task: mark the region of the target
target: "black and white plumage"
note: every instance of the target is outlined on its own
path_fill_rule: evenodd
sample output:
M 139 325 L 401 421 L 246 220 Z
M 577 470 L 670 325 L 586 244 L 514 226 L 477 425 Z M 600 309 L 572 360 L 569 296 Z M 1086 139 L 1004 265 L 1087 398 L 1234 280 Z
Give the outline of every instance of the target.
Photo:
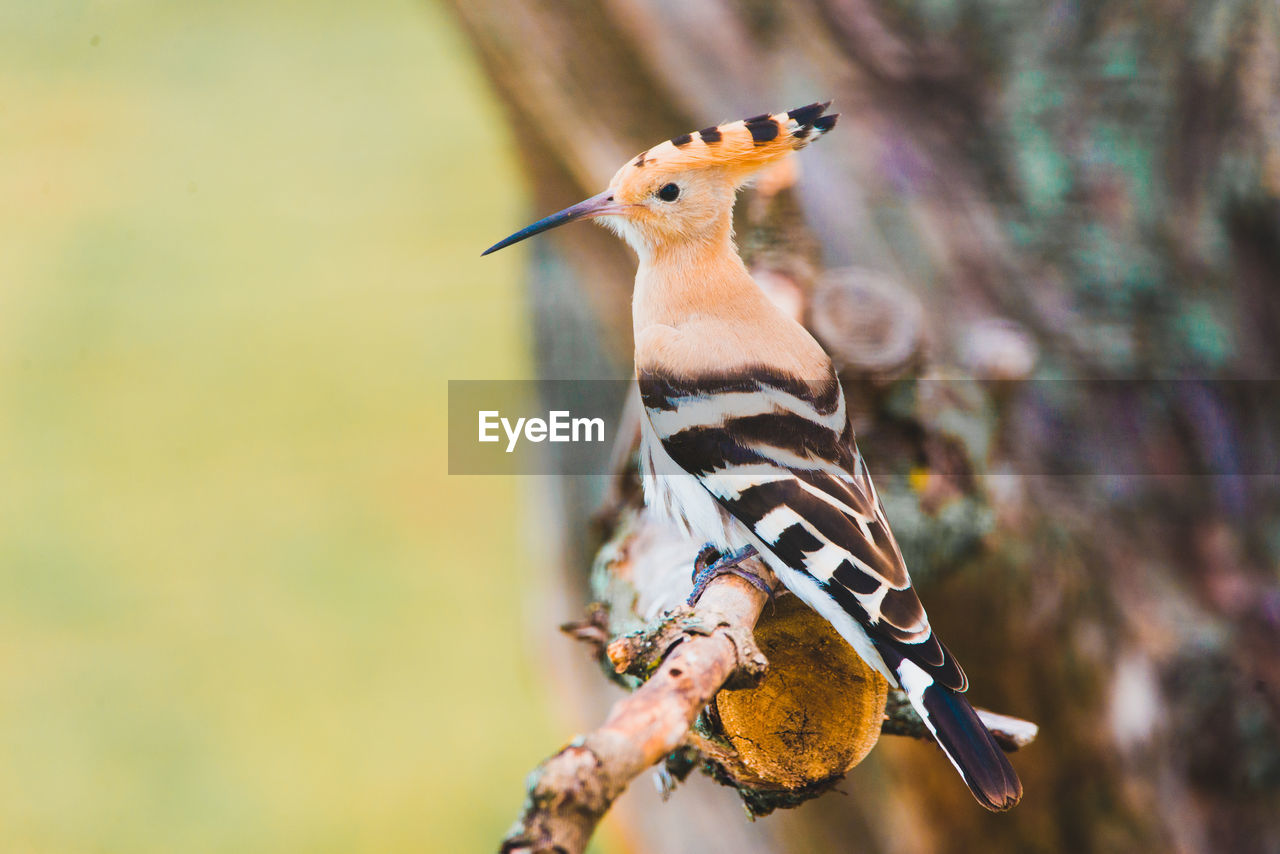
M 979 801 L 990 810 L 1008 809 L 1021 797 L 1021 785 L 1010 764 L 963 695 L 968 683 L 961 667 L 931 629 L 854 438 L 841 387 L 833 372 L 816 381 L 805 381 L 757 364 L 732 371 L 678 377 L 653 369 L 638 375 L 646 417 L 642 435 L 642 466 L 648 503 L 696 537 L 726 551 L 752 544 L 784 585 L 830 622 L 870 665 L 902 689 Z

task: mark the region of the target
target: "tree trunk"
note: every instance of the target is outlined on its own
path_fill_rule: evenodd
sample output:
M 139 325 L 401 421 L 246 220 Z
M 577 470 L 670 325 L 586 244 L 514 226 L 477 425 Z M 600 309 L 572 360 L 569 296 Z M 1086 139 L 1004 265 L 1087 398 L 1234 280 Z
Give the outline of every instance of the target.
M 617 827 L 636 851 L 1280 851 L 1280 442 L 1280 399 L 1271 380 L 1280 364 L 1280 17 L 1273 2 L 958 4 L 817 0 L 782 3 L 668 0 L 452 0 L 504 108 L 541 216 L 600 191 L 625 159 L 667 137 L 734 118 L 834 98 L 840 126 L 801 156 L 795 188 L 759 188 L 739 202 L 738 240 L 756 275 L 794 288 L 809 324 L 837 360 L 887 510 L 934 626 L 969 671 L 973 702 L 1039 722 L 1040 739 L 1013 758 L 1027 795 L 1011 814 L 985 815 L 931 744 L 886 738 L 832 795 L 748 825 L 732 790 L 697 781 L 662 804 L 642 785 L 620 801 Z M 585 226 L 560 229 L 536 243 L 529 292 L 540 377 L 570 379 L 629 376 L 632 256 L 612 235 Z M 538 630 L 580 615 L 595 545 L 590 522 L 604 495 L 604 479 L 561 478 L 554 514 L 563 601 Z M 547 646 L 583 724 L 599 720 L 614 692 L 571 644 L 550 638 Z

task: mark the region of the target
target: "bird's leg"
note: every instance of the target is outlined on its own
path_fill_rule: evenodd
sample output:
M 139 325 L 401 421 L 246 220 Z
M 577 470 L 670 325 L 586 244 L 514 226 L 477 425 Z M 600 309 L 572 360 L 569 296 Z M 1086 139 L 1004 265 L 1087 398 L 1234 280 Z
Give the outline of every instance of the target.
M 753 545 L 747 545 L 734 552 L 722 553 L 711 544 L 707 544 L 699 553 L 694 564 L 693 589 L 687 601 L 688 606 L 695 605 L 711 581 L 720 575 L 731 574 L 742 578 L 772 597 L 773 591 L 767 582 L 757 575 L 740 567 L 742 562 L 759 554 Z

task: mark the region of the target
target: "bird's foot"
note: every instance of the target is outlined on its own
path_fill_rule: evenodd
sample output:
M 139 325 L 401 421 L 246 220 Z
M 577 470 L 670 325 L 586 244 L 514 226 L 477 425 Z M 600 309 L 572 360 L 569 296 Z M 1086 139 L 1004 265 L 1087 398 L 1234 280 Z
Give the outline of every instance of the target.
M 772 599 L 773 591 L 767 582 L 759 576 L 741 567 L 741 563 L 759 554 L 754 546 L 748 545 L 734 552 L 723 553 L 708 543 L 699 553 L 694 564 L 693 589 L 687 601 L 689 607 L 696 604 L 712 580 L 720 575 L 731 574 L 742 578 L 761 590 Z

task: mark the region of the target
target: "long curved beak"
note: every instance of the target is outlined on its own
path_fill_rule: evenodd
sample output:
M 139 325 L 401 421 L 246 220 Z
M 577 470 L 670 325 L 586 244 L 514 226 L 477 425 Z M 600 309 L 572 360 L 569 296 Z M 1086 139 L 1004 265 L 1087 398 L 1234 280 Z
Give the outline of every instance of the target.
M 622 212 L 623 206 L 616 204 L 611 191 L 607 190 L 601 193 L 542 219 L 520 230 L 483 251 L 482 256 L 486 255 L 548 230 L 576 220 L 614 213 Z

